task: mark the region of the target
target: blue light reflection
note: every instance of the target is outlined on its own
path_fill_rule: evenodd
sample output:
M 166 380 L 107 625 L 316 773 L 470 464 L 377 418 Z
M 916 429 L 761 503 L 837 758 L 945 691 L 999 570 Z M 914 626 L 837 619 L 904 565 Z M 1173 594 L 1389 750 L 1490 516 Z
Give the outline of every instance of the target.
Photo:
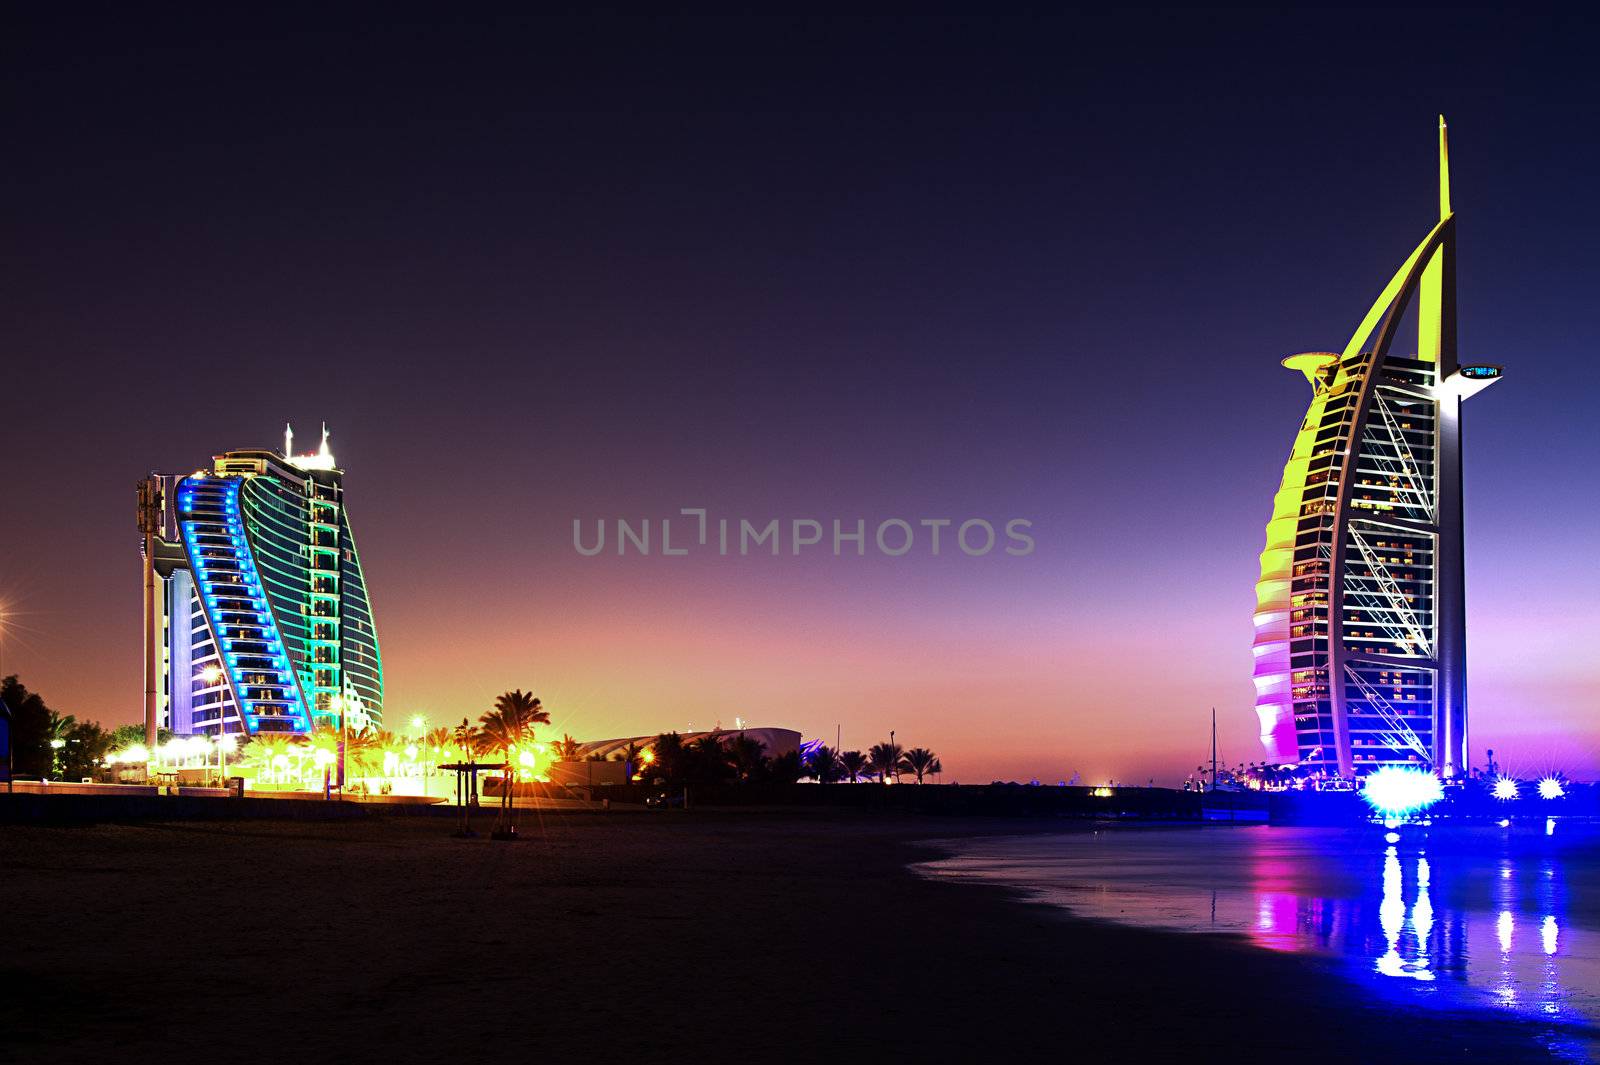
M 1063 906 L 1084 917 L 1186 932 L 1237 934 L 1259 949 L 1340 957 L 1349 976 L 1380 996 L 1413 1006 L 1510 1012 L 1553 1024 L 1548 1044 L 1560 1054 L 1588 1060 L 1600 1019 L 1600 907 L 1574 905 L 1574 898 L 1600 897 L 1600 827 L 1563 817 L 1560 832 L 1549 835 L 1546 824 L 1405 826 L 1387 833 L 1378 826 L 1344 829 L 1270 827 L 1120 831 L 949 842 L 954 856 L 917 867 L 927 875 L 1003 882 L 1036 901 Z

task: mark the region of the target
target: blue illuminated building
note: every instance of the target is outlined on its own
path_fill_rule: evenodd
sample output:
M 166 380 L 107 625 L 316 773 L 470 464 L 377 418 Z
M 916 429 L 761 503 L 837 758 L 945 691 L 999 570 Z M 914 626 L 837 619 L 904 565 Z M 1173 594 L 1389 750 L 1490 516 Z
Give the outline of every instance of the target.
M 296 456 L 287 430 L 283 451 L 241 450 L 215 456 L 212 470 L 175 478 L 155 549 L 155 567 L 164 584 L 159 723 L 179 734 L 306 733 L 321 724 L 359 728 L 381 724 L 383 693 L 381 656 L 365 579 L 344 504 L 343 471 L 334 465 L 325 430 L 317 453 Z

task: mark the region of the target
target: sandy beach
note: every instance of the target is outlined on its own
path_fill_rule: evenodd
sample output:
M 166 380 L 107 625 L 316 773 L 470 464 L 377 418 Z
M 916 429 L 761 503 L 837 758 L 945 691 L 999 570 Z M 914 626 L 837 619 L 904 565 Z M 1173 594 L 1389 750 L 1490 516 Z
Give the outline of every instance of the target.
M 1047 831 L 1046 823 L 757 810 L 525 814 L 519 843 L 451 839 L 449 819 L 422 816 L 343 822 L 0 827 L 5 894 L 0 1021 L 9 1056 L 41 1061 L 538 1060 L 632 1061 L 900 1059 L 924 1061 L 1087 1060 L 1376 1061 L 1536 1060 L 1548 1056 L 1537 1024 L 1477 1016 L 1405 1013 L 1364 997 L 1314 959 L 1257 953 L 1224 938 L 1187 937 L 1086 922 L 1009 899 L 997 888 L 930 881 L 910 874 L 907 864 L 938 853 L 923 841 L 964 835 Z

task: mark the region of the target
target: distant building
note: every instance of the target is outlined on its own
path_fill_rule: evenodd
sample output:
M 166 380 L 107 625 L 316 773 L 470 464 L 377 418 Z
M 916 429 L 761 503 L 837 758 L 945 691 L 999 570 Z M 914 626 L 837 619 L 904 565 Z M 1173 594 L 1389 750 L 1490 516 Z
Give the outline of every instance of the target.
M 1289 356 L 1283 364 L 1304 374 L 1314 391 L 1276 495 L 1260 561 L 1254 641 L 1256 705 L 1268 759 L 1322 775 L 1359 776 L 1385 765 L 1423 766 L 1453 777 L 1468 767 L 1461 450 L 1461 401 L 1501 376 L 1500 367 L 1458 364 L 1456 335 L 1455 218 L 1450 206 L 1446 129 L 1441 117 L 1439 132 L 1439 221 L 1401 265 L 1342 352 L 1314 352 Z M 1401 320 L 1416 302 L 1417 348 L 1411 355 L 1390 352 Z
M 141 487 L 141 505 L 160 512 L 141 524 L 158 531 L 147 540 L 160 588 L 148 622 L 161 634 L 148 660 L 154 667 L 155 723 L 181 734 L 307 733 L 318 724 L 338 725 L 342 713 L 349 728 L 381 724 L 383 695 L 381 655 L 366 583 L 344 503 L 343 472 L 334 465 L 325 428 L 319 450 L 309 455 L 292 454 L 292 431 L 286 431 L 284 451 L 242 450 L 215 456 L 211 471 L 173 478 L 153 478 Z
M 735 737 L 752 739 L 762 744 L 764 756 L 776 758 L 798 751 L 801 744 L 801 732 L 784 728 L 762 727 L 682 733 L 679 737 L 685 745 L 716 735 L 726 741 Z M 582 744 L 577 751 L 578 759 L 600 758 L 607 759 L 620 756 L 632 744 L 645 751 L 653 747 L 658 734 L 645 736 L 595 741 Z

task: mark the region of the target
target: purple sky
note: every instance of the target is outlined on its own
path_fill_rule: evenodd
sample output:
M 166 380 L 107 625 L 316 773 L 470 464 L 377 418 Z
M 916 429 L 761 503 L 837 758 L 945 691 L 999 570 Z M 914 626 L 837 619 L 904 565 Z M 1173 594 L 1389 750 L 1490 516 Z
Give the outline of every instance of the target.
M 475 718 L 506 687 L 532 687 L 582 739 L 751 720 L 865 747 L 888 733 L 942 753 L 949 779 L 1178 779 L 1206 752 L 1208 707 L 1218 707 L 1225 757 L 1255 758 L 1249 620 L 1262 527 L 1307 394 L 1303 379 L 1276 366 L 1284 353 L 1342 346 L 1381 285 L 1433 221 L 1434 114 L 1449 116 L 1460 254 L 1462 356 L 1508 367 L 1466 419 L 1472 754 L 1493 745 L 1510 769 L 1599 772 L 1596 369 L 1593 86 L 1579 26 L 1507 15 L 1397 16 L 1381 41 L 1364 18 L 1256 14 L 1190 21 L 1168 14 L 1020 21 L 754 21 L 28 24 L 6 33 L 8 255 L 0 258 L 6 418 L 0 594 L 15 612 L 3 663 L 62 710 L 116 724 L 139 716 L 138 567 L 132 484 L 149 469 L 183 473 L 227 448 L 274 445 L 291 419 L 304 442 L 329 422 L 377 612 L 392 712 Z M 669 517 L 688 505 L 737 519 L 1030 518 L 1038 550 L 1026 557 L 580 558 L 571 546 L 572 519 Z

